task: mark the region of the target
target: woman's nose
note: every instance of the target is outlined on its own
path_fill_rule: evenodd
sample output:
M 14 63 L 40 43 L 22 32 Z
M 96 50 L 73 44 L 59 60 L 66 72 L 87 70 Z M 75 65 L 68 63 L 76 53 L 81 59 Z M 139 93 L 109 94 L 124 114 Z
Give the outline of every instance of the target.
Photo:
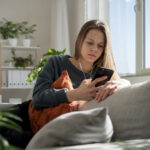
M 98 49 L 99 48 L 95 45 L 93 45 L 92 49 L 93 51 L 97 51 Z

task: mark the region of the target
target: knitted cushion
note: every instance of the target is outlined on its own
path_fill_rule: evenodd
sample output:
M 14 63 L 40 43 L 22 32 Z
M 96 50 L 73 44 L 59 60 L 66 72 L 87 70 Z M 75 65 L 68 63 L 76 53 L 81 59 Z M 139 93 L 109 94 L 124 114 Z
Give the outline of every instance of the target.
M 63 114 L 70 112 L 72 107 L 70 107 L 76 105 L 76 101 L 63 103 L 58 105 L 59 106 L 47 108 L 40 110 L 35 110 L 33 106 L 32 101 L 31 101 L 29 105 L 29 112 L 30 124 L 33 131 L 35 133 L 47 123 L 57 117 Z M 73 89 L 72 83 L 69 76 L 67 71 L 65 70 L 64 70 L 59 78 L 52 84 L 51 88 L 59 89 L 63 88 L 67 88 L 69 90 Z M 76 111 L 76 109 L 72 110 L 75 111 Z

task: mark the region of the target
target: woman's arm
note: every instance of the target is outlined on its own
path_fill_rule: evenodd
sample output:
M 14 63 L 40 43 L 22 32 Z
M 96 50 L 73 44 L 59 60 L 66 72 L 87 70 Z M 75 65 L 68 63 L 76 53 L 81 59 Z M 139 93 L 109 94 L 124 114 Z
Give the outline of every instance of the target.
M 67 98 L 65 93 L 67 90 L 66 88 L 60 89 L 54 89 L 50 88 L 53 82 L 59 77 L 61 73 L 61 69 L 58 64 L 59 61 L 56 61 L 57 57 L 51 57 L 47 62 L 44 67 L 40 74 L 39 75 L 37 79 L 36 84 L 33 91 L 33 104 L 35 109 L 39 109 L 56 106 L 60 104 L 61 103 L 67 102 Z M 62 67 L 62 64 L 61 65 Z

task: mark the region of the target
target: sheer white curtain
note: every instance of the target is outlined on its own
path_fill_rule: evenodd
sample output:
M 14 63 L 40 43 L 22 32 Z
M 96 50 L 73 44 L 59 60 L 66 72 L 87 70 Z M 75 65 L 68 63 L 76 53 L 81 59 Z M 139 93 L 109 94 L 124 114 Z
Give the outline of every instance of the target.
M 109 23 L 109 0 L 85 0 L 86 10 L 85 15 L 85 19 L 88 20 L 95 19 L 99 19 L 107 23 L 108 25 Z
M 102 20 L 107 23 L 110 29 L 111 39 L 114 57 L 117 69 L 120 74 L 136 73 L 135 72 L 135 22 L 135 14 L 134 10 L 135 0 L 86 0 L 86 20 L 94 19 L 98 19 Z
M 120 74 L 130 74 L 135 73 L 136 65 L 136 53 L 135 48 L 136 40 L 135 42 L 136 36 L 136 27 L 135 23 L 136 21 L 134 9 L 135 1 L 137 0 L 114 0 L 116 1 L 111 0 L 110 3 L 110 9 L 109 7 L 110 13 L 110 31 L 112 44 L 115 61 L 117 69 Z
M 51 11 L 51 15 L 50 32 L 50 47 L 53 48 L 60 50 L 66 48 L 66 54 L 70 54 L 70 47 L 69 36 L 68 19 L 67 4 L 66 0 L 51 0 L 51 5 L 50 7 Z

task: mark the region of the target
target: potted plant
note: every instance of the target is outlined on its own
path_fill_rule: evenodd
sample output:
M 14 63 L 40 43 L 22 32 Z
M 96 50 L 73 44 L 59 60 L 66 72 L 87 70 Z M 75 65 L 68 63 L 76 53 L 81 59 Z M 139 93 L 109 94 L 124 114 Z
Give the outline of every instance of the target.
M 25 21 L 23 22 L 22 23 L 21 33 L 24 37 L 23 42 L 23 46 L 26 47 L 30 47 L 31 39 L 32 38 L 33 38 L 32 34 L 36 31 L 35 26 L 36 28 L 36 24 L 34 24 L 29 26 L 27 21 Z
M 2 39 L 6 40 L 8 39 L 11 46 L 16 46 L 17 44 L 17 39 L 19 36 L 21 27 L 22 27 L 21 23 L 15 23 L 11 21 L 6 20 L 8 19 L 3 18 L 1 22 L 0 20 L 0 35 Z
M 0 127 L 3 127 L 18 131 L 21 131 L 21 127 L 14 121 L 21 121 L 23 120 L 19 117 L 11 113 L 11 111 L 15 109 L 16 108 L 3 108 L 5 109 L 0 109 Z M 0 150 L 21 150 L 23 149 L 15 146 L 10 145 L 8 141 L 0 134 Z
M 5 63 L 13 64 L 11 63 L 13 63 L 16 68 L 21 67 L 26 68 L 24 67 L 31 66 L 33 65 L 32 55 L 31 54 L 27 55 L 29 56 L 25 58 L 21 57 L 16 57 L 15 51 L 13 50 L 11 51 L 12 55 L 12 59 L 10 60 L 6 60 Z
M 26 79 L 27 82 L 31 82 L 35 80 L 36 80 L 36 79 L 43 68 L 48 59 L 49 56 L 58 55 L 64 55 L 64 54 L 66 50 L 67 49 L 61 50 L 63 51 L 58 51 L 54 49 L 49 49 L 49 51 L 48 52 L 43 54 L 41 59 L 38 65 L 32 69 L 30 73 L 29 73 L 27 78 Z

